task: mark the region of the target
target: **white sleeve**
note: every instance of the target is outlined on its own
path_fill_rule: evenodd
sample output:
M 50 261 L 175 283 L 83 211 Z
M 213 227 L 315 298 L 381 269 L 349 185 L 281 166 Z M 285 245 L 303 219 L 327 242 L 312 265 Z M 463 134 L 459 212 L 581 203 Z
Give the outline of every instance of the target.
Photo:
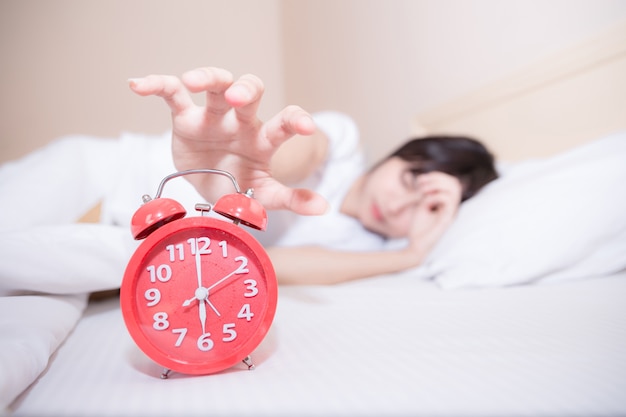
M 362 152 L 359 132 L 356 123 L 348 116 L 342 113 L 331 111 L 315 113 L 312 116 L 318 128 L 324 132 L 328 138 L 330 147 L 329 150 L 329 159 L 338 159 L 353 158 L 360 155 Z
M 262 243 L 271 246 L 289 246 L 316 245 L 339 250 L 369 250 L 381 248 L 381 238 L 365 230 L 357 220 L 340 212 L 340 207 L 347 190 L 364 171 L 364 155 L 361 149 L 358 128 L 351 118 L 341 113 L 330 111 L 312 114 L 318 128 L 326 134 L 329 140 L 329 151 L 325 163 L 304 183 L 300 185 L 313 190 L 326 198 L 332 208 L 322 216 L 298 216 L 293 213 L 283 212 L 269 212 L 268 230 L 265 235 L 257 234 Z
M 133 214 L 142 204 L 142 195 L 147 194 L 153 197 L 161 181 L 168 175 L 176 172 L 171 150 L 171 132 L 156 136 L 125 133 L 120 139 L 119 162 L 118 170 L 110 174 L 115 176 L 113 181 L 115 185 L 105 197 L 102 206 L 102 223 L 129 226 Z M 191 184 L 183 178 L 179 178 L 167 183 L 162 196 L 174 199 L 183 205 L 188 213 L 195 213 L 194 205 L 204 200 Z

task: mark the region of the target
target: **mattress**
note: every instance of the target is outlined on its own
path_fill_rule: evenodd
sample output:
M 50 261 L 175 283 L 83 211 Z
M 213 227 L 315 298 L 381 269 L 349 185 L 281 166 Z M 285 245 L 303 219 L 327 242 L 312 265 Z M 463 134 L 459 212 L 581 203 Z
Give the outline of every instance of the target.
M 626 273 L 580 281 L 474 290 L 444 291 L 431 281 L 418 279 L 411 271 L 333 286 L 281 286 L 277 314 L 269 334 L 253 354 L 254 371 L 242 364 L 217 374 L 197 377 L 173 373 L 168 379 L 161 379 L 161 369 L 136 348 L 124 326 L 117 296 L 90 302 L 77 326 L 52 357 L 47 369 L 7 410 L 14 416 L 308 416 L 524 415 L 535 416 L 566 415 L 626 415 L 626 313 L 623 300 L 626 289 Z

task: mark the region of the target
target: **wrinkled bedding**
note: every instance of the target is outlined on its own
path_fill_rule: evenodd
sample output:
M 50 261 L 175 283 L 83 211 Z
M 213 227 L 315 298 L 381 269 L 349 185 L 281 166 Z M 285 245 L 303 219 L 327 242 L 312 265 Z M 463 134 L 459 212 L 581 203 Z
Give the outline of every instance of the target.
M 256 367 L 252 372 L 243 364 L 212 376 L 186 376 L 173 373 L 168 380 L 160 379 L 161 370 L 134 345 L 123 324 L 118 297 L 91 303 L 77 326 L 53 356 L 46 371 L 9 408 L 15 416 L 222 416 L 504 416 L 613 416 L 626 414 L 626 317 L 622 295 L 626 294 L 626 275 L 560 283 L 474 290 L 443 291 L 431 281 L 420 280 L 409 272 L 385 276 L 334 286 L 280 287 L 277 315 L 268 336 L 251 355 Z
M 188 415 L 206 413 L 241 415 L 392 414 L 486 414 L 521 410 L 525 414 L 626 414 L 626 384 L 624 286 L 626 262 L 626 132 L 597 141 L 557 158 L 509 166 L 502 177 L 463 207 L 457 220 L 422 268 L 342 286 L 281 288 L 280 312 L 270 335 L 258 352 L 262 364 L 253 375 L 235 371 L 209 377 L 158 381 L 153 368 L 127 338 L 115 299 L 104 306 L 90 305 L 84 315 L 89 293 L 117 288 L 127 261 L 135 247 L 126 226 L 105 220 L 117 210 L 134 212 L 141 192 L 107 206 L 107 196 L 117 193 L 110 176 L 126 172 L 118 165 L 135 157 L 141 144 L 149 144 L 151 139 L 102 151 L 83 145 L 94 138 L 70 138 L 0 169 L 1 210 L 0 227 L 0 407 L 24 415 L 165 415 L 167 409 Z M 74 224 L 90 206 L 105 199 L 103 224 Z M 156 179 L 173 171 L 167 163 L 145 176 L 144 190 L 153 192 Z M 68 161 L 60 172 L 48 152 L 64 154 Z M 181 401 L 180 410 L 165 401 L 170 392 Z M 210 401 L 187 393 L 203 391 Z M 243 388 L 251 403 L 238 400 Z M 180 196 L 194 193 L 181 184 Z M 105 336 L 88 350 L 85 344 Z M 61 379 L 65 391 L 56 395 Z M 134 400 L 122 401 L 131 391 Z

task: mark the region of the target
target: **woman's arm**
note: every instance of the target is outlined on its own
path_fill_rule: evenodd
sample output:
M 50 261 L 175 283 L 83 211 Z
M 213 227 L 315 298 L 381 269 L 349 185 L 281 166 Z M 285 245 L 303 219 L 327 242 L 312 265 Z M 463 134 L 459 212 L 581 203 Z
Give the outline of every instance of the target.
M 340 251 L 319 247 L 305 247 L 275 247 L 267 250 L 274 266 L 279 284 L 299 284 L 318 285 L 333 284 L 390 273 L 399 272 L 419 265 L 424 259 L 426 252 L 419 253 L 408 249 L 389 251 L 367 252 L 356 252 Z
M 460 204 L 462 188 L 458 178 L 439 172 L 422 174 L 420 186 L 424 195 L 414 212 L 407 246 L 398 250 L 355 252 L 340 251 L 319 247 L 278 247 L 267 249 L 277 274 L 278 281 L 282 284 L 332 284 L 389 273 L 399 272 L 420 265 L 454 220 Z
M 271 172 L 273 177 L 285 185 L 291 185 L 299 183 L 309 177 L 317 168 L 323 164 L 327 157 L 329 144 L 327 136 L 322 131 L 318 130 L 313 134 L 309 136 L 298 135 L 286 142 L 278 148 L 271 161 Z

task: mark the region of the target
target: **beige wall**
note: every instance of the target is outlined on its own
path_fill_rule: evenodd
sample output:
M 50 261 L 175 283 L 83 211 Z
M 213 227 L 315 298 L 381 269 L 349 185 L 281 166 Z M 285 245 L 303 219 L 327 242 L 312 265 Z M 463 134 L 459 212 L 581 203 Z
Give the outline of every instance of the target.
M 0 0 L 0 113 L 0 160 L 15 158 L 60 135 L 76 133 L 116 136 L 122 131 L 162 132 L 170 126 L 168 109 L 156 99 L 136 97 L 128 90 L 126 79 L 158 72 L 177 74 L 199 66 L 214 65 L 227 68 L 238 75 L 248 71 L 260 75 L 269 86 L 261 113 L 270 114 L 282 107 L 284 102 L 282 50 L 278 0 L 36 0 Z
M 430 132 L 461 133 L 479 137 L 486 143 L 499 159 L 505 161 L 516 161 L 550 156 L 619 131 L 626 131 L 626 20 L 623 23 L 546 59 L 524 68 L 508 77 L 437 107 L 416 114 L 414 119 L 421 129 Z
M 585 38 L 626 18 L 626 0 L 163 0 L 1 0 L 0 5 L 0 113 L 0 160 L 12 159 L 60 135 L 74 133 L 115 136 L 124 130 L 159 132 L 169 128 L 168 111 L 157 99 L 135 97 L 127 88 L 126 78 L 157 72 L 181 74 L 184 70 L 204 65 L 218 65 L 237 73 L 252 72 L 262 76 L 268 89 L 261 111 L 263 118 L 292 102 L 311 110 L 336 109 L 353 115 L 361 129 L 371 161 L 406 139 L 414 115 L 497 79 L 535 60 Z
M 289 36 L 285 39 L 287 95 L 289 101 L 300 103 L 313 110 L 331 107 L 350 113 L 360 126 L 370 160 L 374 160 L 404 141 L 411 130 L 410 121 L 418 113 L 490 83 L 554 52 L 585 39 L 626 18 L 626 0 L 386 0 L 382 1 L 344 0 L 284 1 L 284 23 Z

